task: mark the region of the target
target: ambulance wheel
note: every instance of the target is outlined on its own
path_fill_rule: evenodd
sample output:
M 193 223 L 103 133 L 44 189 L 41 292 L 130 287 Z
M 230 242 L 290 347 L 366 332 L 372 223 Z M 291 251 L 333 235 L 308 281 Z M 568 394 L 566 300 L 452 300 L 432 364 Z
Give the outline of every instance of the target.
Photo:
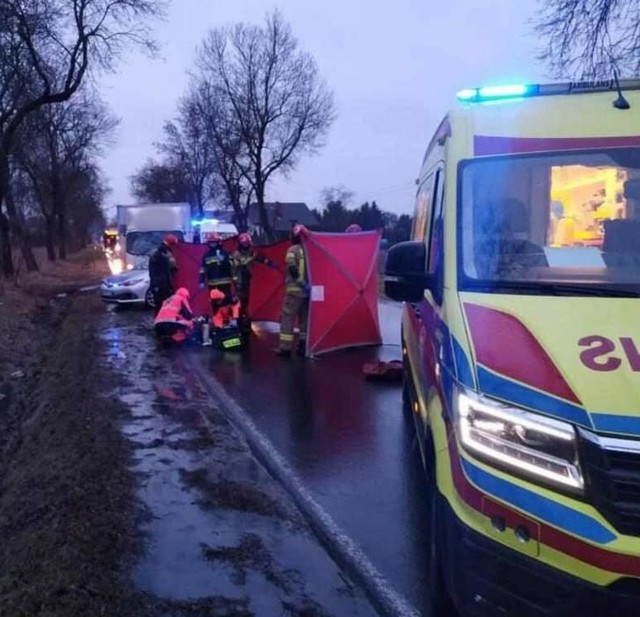
M 429 498 L 430 539 L 429 548 L 429 587 L 430 595 L 427 616 L 438 617 L 456 614 L 453 602 L 447 590 L 445 574 L 446 546 L 446 535 L 443 523 L 443 498 L 437 486 L 435 464 L 435 452 L 433 443 L 428 436 L 425 445 L 426 473 L 428 482 Z

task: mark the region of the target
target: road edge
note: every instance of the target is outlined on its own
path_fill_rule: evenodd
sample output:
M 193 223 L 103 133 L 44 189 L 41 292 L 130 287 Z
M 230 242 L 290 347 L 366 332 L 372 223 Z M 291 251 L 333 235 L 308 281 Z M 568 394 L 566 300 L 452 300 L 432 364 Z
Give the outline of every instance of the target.
M 312 496 L 296 473 L 269 440 L 256 425 L 247 413 L 227 392 L 217 379 L 202 368 L 196 360 L 196 356 L 190 356 L 188 360 L 203 387 L 220 402 L 222 410 L 233 425 L 243 433 L 253 453 L 269 472 L 284 488 L 291 497 L 320 540 L 322 544 L 337 564 L 349 574 L 363 589 L 367 597 L 380 614 L 389 617 L 419 617 L 420 613 L 386 580 L 359 547 L 338 525 L 329 514 Z

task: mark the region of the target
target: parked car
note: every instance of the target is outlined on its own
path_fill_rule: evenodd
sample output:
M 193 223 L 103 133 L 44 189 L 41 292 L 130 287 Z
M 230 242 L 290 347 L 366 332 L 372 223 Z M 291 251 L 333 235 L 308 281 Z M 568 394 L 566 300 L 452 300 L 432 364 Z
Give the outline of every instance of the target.
M 112 304 L 123 305 L 141 305 L 152 308 L 154 305 L 154 300 L 151 291 L 148 269 L 145 267 L 144 269 L 140 268 L 133 269 L 126 272 L 105 278 L 101 284 L 101 297 L 104 302 Z

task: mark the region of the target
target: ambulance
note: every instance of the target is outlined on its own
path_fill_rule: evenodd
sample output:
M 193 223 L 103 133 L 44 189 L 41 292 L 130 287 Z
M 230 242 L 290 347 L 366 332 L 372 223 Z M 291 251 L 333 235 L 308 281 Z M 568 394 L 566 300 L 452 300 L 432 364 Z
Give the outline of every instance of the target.
M 427 149 L 419 176 L 412 239 L 390 248 L 385 268 L 385 294 L 403 303 L 404 409 L 415 424 L 430 495 L 431 595 L 434 615 L 448 615 L 451 608 L 465 616 L 615 615 L 624 610 L 640 614 L 640 80 L 615 80 L 585 83 L 521 84 L 469 88 L 458 93 L 455 108 L 442 121 Z

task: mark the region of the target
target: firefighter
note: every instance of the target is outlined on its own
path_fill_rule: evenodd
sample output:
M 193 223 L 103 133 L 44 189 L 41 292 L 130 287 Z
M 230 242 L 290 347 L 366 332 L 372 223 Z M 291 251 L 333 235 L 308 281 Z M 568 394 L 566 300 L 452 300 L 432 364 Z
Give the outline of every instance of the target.
M 277 356 L 290 357 L 294 346 L 294 327 L 297 319 L 300 334 L 296 349 L 299 356 L 304 356 L 306 352 L 306 339 L 309 304 L 310 287 L 307 278 L 304 250 L 302 246 L 302 237 L 307 231 L 303 225 L 296 224 L 293 228 L 291 236 L 291 246 L 286 253 L 285 295 L 282 312 L 280 330 L 280 342 L 278 347 L 274 350 Z
M 194 329 L 194 316 L 189 303 L 190 297 L 189 291 L 185 288 L 179 288 L 177 292 L 164 301 L 159 309 L 154 322 L 154 331 L 159 338 L 168 339 L 175 343 L 181 343 L 188 339 L 191 335 Z
M 232 255 L 232 262 L 234 267 L 236 279 L 236 290 L 240 305 L 239 319 L 245 331 L 250 328 L 250 319 L 248 313 L 248 309 L 250 298 L 250 286 L 252 275 L 252 267 L 254 263 L 261 263 L 272 268 L 278 268 L 277 264 L 271 260 L 253 250 L 253 243 L 250 234 L 246 233 L 241 233 L 238 237 L 238 248 Z
M 174 292 L 173 279 L 177 270 L 177 266 L 176 261 L 171 252 L 171 247 L 175 246 L 179 243 L 177 237 L 171 234 L 167 234 L 159 248 L 152 254 L 149 260 L 149 270 L 150 286 L 154 301 L 154 314 L 157 315 L 164 301 L 170 297 Z
M 200 288 L 208 287 L 211 304 L 212 316 L 215 322 L 218 311 L 223 307 L 233 305 L 237 300 L 234 294 L 234 282 L 233 267 L 230 254 L 223 248 L 222 239 L 219 233 L 214 232 L 204 235 L 203 239 L 207 242 L 208 250 L 203 256 L 200 271 Z M 212 290 L 219 290 L 224 296 L 223 300 L 214 299 L 218 294 L 211 295 Z
M 231 298 L 231 302 L 226 301 L 227 299 L 224 293 L 218 289 L 212 289 L 209 294 L 210 300 L 213 307 L 214 303 L 218 308 L 212 320 L 212 324 L 214 328 L 222 328 L 231 325 L 236 325 L 240 314 L 240 303 L 238 298 L 234 296 Z
M 362 229 L 360 225 L 353 223 L 355 224 L 351 224 L 345 229 L 345 233 L 357 233 L 362 231 Z

